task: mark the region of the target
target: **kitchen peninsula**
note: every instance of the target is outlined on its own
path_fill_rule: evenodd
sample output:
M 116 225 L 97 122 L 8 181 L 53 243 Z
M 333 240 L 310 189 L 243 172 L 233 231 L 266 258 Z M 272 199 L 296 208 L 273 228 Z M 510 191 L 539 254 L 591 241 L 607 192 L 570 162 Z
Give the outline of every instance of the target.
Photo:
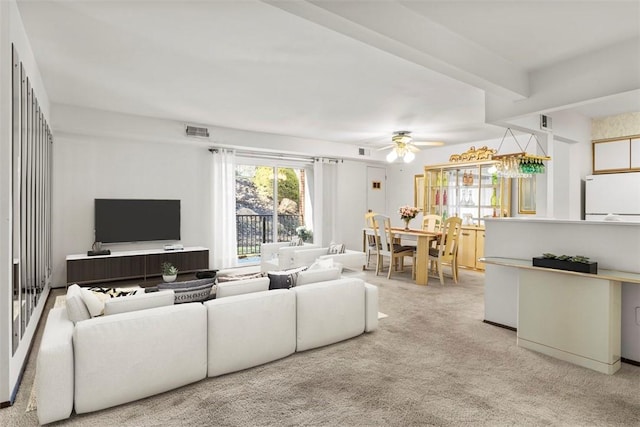
M 506 258 L 528 260 L 546 253 L 586 256 L 597 262 L 600 269 L 612 270 L 640 274 L 640 223 L 599 221 L 560 220 L 542 218 L 504 218 L 496 219 L 486 218 L 485 223 L 486 227 L 485 258 Z M 485 276 L 485 321 L 512 328 L 518 328 L 518 297 L 520 274 L 520 269 L 503 265 L 487 264 Z M 624 360 L 640 363 L 640 285 L 630 281 L 620 280 L 621 355 Z M 615 296 L 611 303 L 616 304 Z

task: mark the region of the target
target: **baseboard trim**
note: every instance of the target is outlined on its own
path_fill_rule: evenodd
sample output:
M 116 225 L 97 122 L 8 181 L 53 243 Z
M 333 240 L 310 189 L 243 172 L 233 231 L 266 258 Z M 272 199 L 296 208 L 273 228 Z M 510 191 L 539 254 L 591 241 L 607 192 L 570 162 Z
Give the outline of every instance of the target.
M 621 362 L 629 364 L 636 366 L 640 366 L 640 361 L 630 360 L 632 359 L 621 358 Z
M 486 320 L 483 320 L 483 322 L 493 326 L 495 326 L 510 330 L 516 332 L 517 332 L 517 328 L 509 326 L 494 322 Z

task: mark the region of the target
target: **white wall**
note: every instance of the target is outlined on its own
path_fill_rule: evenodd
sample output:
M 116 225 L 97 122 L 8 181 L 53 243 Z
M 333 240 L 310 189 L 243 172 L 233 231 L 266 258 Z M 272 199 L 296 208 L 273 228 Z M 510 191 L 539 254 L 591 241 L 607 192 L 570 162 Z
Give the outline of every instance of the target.
M 185 246 L 200 246 L 209 247 L 209 204 L 210 154 L 205 147 L 186 144 L 172 144 L 126 140 L 116 138 L 80 136 L 61 133 L 56 139 L 53 163 L 54 174 L 53 185 L 53 221 L 55 225 L 53 236 L 54 286 L 63 286 L 66 282 L 66 268 L 65 257 L 70 254 L 84 253 L 91 249 L 94 239 L 94 198 L 107 198 L 181 199 L 181 243 Z M 161 247 L 165 242 L 146 242 L 142 243 L 114 244 L 104 246 L 113 251 L 155 248 Z
M 53 126 L 56 137 L 54 155 L 53 252 L 55 285 L 62 286 L 66 281 L 66 255 L 83 253 L 90 249 L 93 242 L 93 204 L 95 198 L 177 198 L 182 200 L 182 244 L 186 246 L 199 246 L 212 247 L 207 237 L 209 228 L 209 155 L 207 148 L 224 139 L 224 145 L 237 148 L 273 151 L 281 145 L 283 152 L 338 157 L 343 153 L 357 152 L 357 147 L 272 135 L 210 127 L 214 141 L 185 138 L 183 123 L 66 106 L 53 105 Z M 316 186 L 325 196 L 322 217 L 316 219 L 321 222 L 321 232 L 314 231 L 314 238 L 327 245 L 330 241 L 344 244 L 350 249 L 361 249 L 361 235 L 366 207 L 366 166 L 369 162 L 346 159 L 338 163 L 325 161 L 324 182 Z M 112 250 L 158 248 L 163 242 L 109 245 Z M 341 145 L 343 152 L 337 151 L 333 145 Z
M 336 235 L 334 239 L 335 243 L 344 243 L 347 249 L 356 250 L 362 250 L 362 229 L 365 225 L 364 220 L 364 216 L 366 212 L 367 194 L 367 164 L 362 162 L 345 161 L 338 164 L 338 190 L 336 196 L 337 208 Z

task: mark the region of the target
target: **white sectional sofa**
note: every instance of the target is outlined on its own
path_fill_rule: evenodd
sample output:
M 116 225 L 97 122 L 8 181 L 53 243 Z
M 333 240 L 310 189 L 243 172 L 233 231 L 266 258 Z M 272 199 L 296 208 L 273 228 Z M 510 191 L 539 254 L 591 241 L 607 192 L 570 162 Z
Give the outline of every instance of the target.
M 153 395 L 204 379 L 252 367 L 285 357 L 293 353 L 333 343 L 378 329 L 378 289 L 358 278 L 339 278 L 339 269 L 326 269 L 299 273 L 297 286 L 290 289 L 269 290 L 269 278 L 262 278 L 218 283 L 216 299 L 200 302 L 173 305 L 173 295 L 160 295 L 171 290 L 122 298 L 126 299 L 138 297 L 131 306 L 135 311 L 126 311 L 127 302 L 114 302 L 121 306 L 111 314 L 79 321 L 75 324 L 69 319 L 66 308 L 54 308 L 49 313 L 37 361 L 37 402 L 39 423 L 44 424 L 67 418 L 75 407 L 76 414 L 99 410 Z M 150 299 L 152 308 L 144 309 L 143 299 Z M 158 306 L 162 298 L 164 306 Z

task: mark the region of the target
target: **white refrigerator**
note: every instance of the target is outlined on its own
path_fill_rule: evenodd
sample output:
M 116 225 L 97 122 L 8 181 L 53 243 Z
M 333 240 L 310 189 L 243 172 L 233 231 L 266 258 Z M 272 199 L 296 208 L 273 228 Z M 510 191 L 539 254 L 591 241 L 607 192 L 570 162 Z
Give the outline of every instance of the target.
M 586 177 L 585 190 L 585 220 L 609 220 L 640 223 L 640 172 L 626 173 L 591 175 Z M 626 359 L 640 362 L 640 285 L 622 282 L 621 315 L 621 356 Z M 635 272 L 640 272 L 640 254 L 639 254 L 638 268 Z
M 586 177 L 585 188 L 585 220 L 611 220 L 629 222 L 640 222 L 640 172 L 634 172 L 632 173 L 620 173 L 612 174 L 590 175 Z

